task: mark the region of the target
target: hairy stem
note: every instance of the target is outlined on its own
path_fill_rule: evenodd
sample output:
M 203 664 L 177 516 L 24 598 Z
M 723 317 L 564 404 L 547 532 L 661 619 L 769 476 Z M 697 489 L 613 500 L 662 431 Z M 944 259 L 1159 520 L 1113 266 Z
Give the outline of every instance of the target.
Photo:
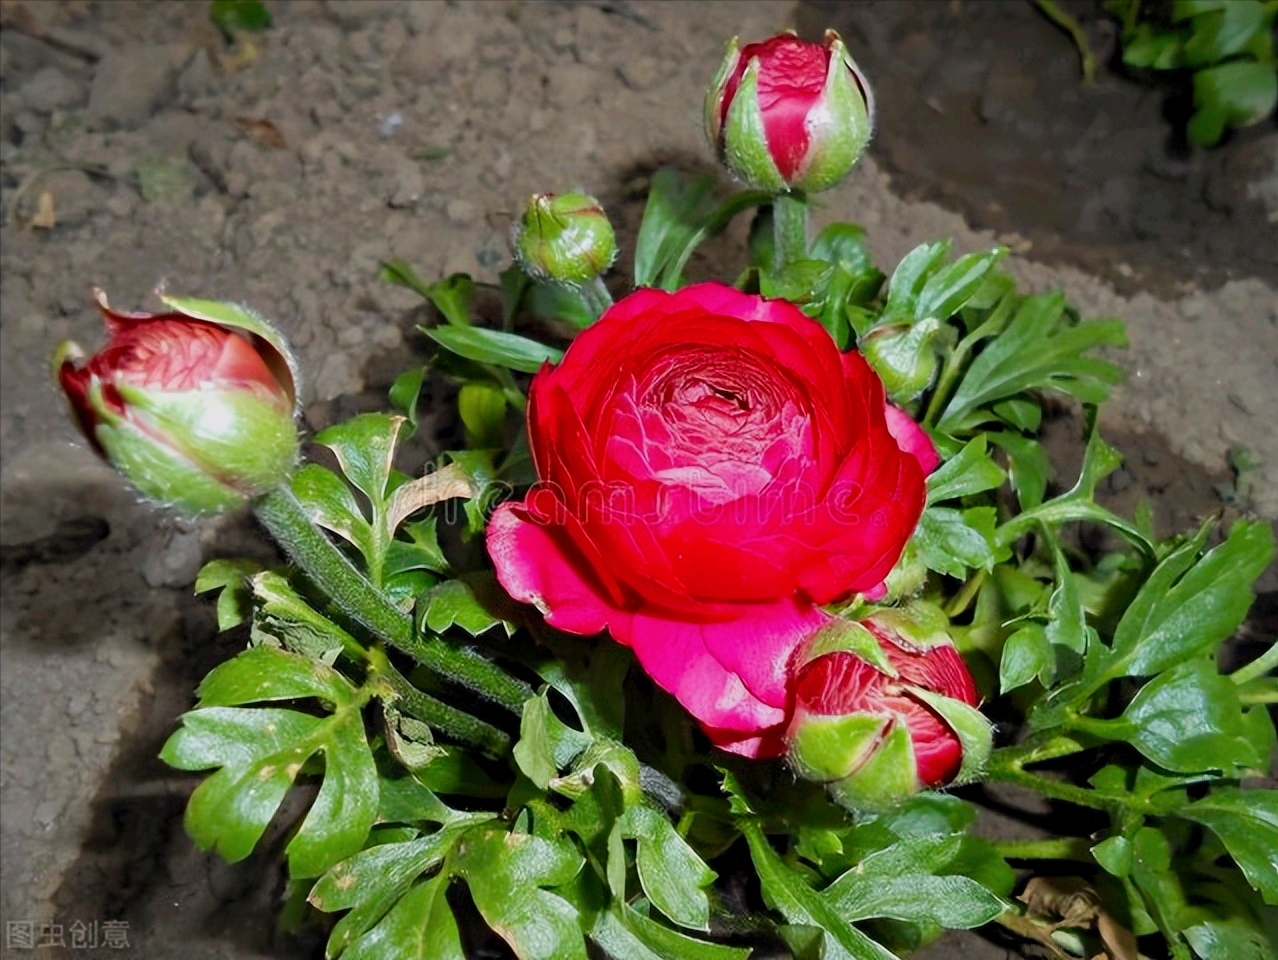
M 605 284 L 600 276 L 596 276 L 578 288 L 582 298 L 585 302 L 594 319 L 598 319 L 613 303 L 613 299 Z
M 790 264 L 806 258 L 808 250 L 808 211 L 805 197 L 800 193 L 786 192 L 775 195 L 772 202 L 775 249 L 774 254 L 774 266 L 776 271 L 780 271 Z
M 1086 839 L 1077 837 L 1057 837 L 1042 840 L 997 842 L 993 844 L 998 854 L 1006 859 L 1041 860 L 1068 860 L 1089 863 L 1094 862 L 1090 850 L 1090 844 Z
M 531 690 L 492 662 L 473 653 L 463 653 L 437 640 L 423 641 L 416 637 L 412 620 L 373 585 L 306 515 L 305 511 L 288 485 L 283 485 L 255 502 L 254 514 L 312 582 L 328 596 L 335 606 L 389 645 L 414 657 L 425 667 L 487 699 L 518 713 Z

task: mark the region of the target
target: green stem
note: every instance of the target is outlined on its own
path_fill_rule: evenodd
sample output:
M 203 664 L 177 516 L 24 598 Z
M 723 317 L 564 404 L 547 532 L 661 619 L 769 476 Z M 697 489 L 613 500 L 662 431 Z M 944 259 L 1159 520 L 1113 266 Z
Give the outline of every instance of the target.
M 1090 747 L 1075 738 L 1063 735 L 1054 735 L 1047 739 L 1042 739 L 1040 735 L 1011 746 L 998 748 L 991 753 L 990 764 L 1021 767 L 1027 764 L 1038 763 L 1079 752 Z
M 1052 0 L 1034 0 L 1036 7 L 1050 20 L 1069 34 L 1079 53 L 1084 82 L 1089 85 L 1094 82 L 1096 70 L 1096 62 L 1086 33 L 1075 18 Z
M 1250 663 L 1229 675 L 1235 685 L 1241 685 L 1259 677 L 1278 667 L 1278 642 L 1274 642 L 1268 650 Z
M 594 318 L 597 319 L 615 302 L 600 276 L 596 276 L 578 288 L 583 299 Z
M 1077 837 L 1057 837 L 1042 840 L 997 842 L 993 844 L 998 854 L 1006 859 L 1037 860 L 1070 860 L 1088 863 L 1094 862 L 1091 854 L 1089 840 Z
M 1095 791 L 1059 781 L 1043 775 L 1026 771 L 1017 764 L 997 765 L 992 762 L 987 769 L 986 779 L 1003 781 L 1027 788 L 1048 797 L 1112 813 L 1116 805 L 1121 805 L 1121 800 Z
M 413 621 L 372 584 L 308 517 L 289 486 L 283 485 L 255 502 L 254 514 L 312 582 L 324 592 L 337 608 L 393 647 L 418 659 L 423 666 L 518 714 L 532 690 L 511 676 L 496 665 L 474 653 L 464 653 L 439 642 L 422 642 L 415 634 Z
M 778 272 L 793 263 L 807 258 L 808 249 L 808 210 L 805 196 L 798 192 L 784 192 L 776 195 L 772 202 L 774 234 L 774 269 Z
M 384 681 L 386 698 L 412 717 L 427 723 L 433 728 L 460 742 L 477 748 L 494 758 L 502 756 L 511 744 L 507 734 L 487 723 L 430 696 L 417 688 L 391 664 L 384 651 L 375 647 L 368 654 L 369 674 Z

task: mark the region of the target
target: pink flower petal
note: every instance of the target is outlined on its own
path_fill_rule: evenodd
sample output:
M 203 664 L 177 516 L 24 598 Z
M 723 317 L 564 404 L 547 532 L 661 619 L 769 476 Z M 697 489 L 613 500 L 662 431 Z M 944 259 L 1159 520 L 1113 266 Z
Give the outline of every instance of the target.
M 888 429 L 902 451 L 911 454 L 917 459 L 925 474 L 930 474 L 940 463 L 940 458 L 931 440 L 923 429 L 904 411 L 890 404 L 885 404 L 885 411 Z

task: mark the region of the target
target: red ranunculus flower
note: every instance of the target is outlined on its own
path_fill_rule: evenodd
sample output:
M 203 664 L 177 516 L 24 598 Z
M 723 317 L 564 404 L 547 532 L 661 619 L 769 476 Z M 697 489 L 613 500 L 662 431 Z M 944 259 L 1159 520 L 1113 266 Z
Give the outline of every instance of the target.
M 515 599 L 536 604 L 553 627 L 584 635 L 608 629 L 616 640 L 633 648 L 643 668 L 695 716 L 718 746 L 749 756 L 780 755 L 790 695 L 787 662 L 796 647 L 829 618 L 818 606 L 857 591 L 875 594 L 900 555 L 925 506 L 924 475 L 937 461 L 929 440 L 909 418 L 886 406 L 881 382 L 857 353 L 840 354 L 823 328 L 790 303 L 747 295 L 720 284 L 701 284 L 670 293 L 644 288 L 622 300 L 574 341 L 560 365 L 540 371 L 531 387 L 527 426 L 539 481 L 522 503 L 503 504 L 489 521 L 488 546 L 502 584 Z

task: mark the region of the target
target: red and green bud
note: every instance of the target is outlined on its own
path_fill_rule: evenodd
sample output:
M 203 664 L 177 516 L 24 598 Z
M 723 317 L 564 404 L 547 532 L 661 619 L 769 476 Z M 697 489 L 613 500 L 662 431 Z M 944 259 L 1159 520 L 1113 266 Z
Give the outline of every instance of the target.
M 706 131 L 720 161 L 749 186 L 774 193 L 786 190 L 821 191 L 836 185 L 851 171 L 872 136 L 874 99 L 867 82 L 836 32 L 827 30 L 823 43 L 809 43 L 788 32 L 740 49 L 735 38 L 730 42 L 727 53 L 705 100 Z
M 92 445 L 145 496 L 189 513 L 210 513 L 231 509 L 278 486 L 292 471 L 299 451 L 295 415 L 297 373 L 292 354 L 278 330 L 243 306 L 160 295 L 170 312 L 155 314 L 112 311 L 100 290 L 96 297 L 111 341 L 88 361 L 79 346 L 68 341 L 59 347 L 52 364 L 79 426 Z
M 521 269 L 535 280 L 579 286 L 590 282 L 605 272 L 615 260 L 618 250 L 613 228 L 598 201 L 582 193 L 541 193 L 531 197 L 522 215 L 512 229 L 512 249 Z
M 850 809 L 888 807 L 922 790 L 974 778 L 985 763 L 991 747 L 991 726 L 977 710 L 978 696 L 973 680 L 950 639 L 945 614 L 930 604 L 915 602 L 901 608 L 883 608 L 861 622 L 838 621 L 815 635 L 797 660 L 794 713 L 786 735 L 789 762 L 801 777 L 827 784 L 835 800 Z

